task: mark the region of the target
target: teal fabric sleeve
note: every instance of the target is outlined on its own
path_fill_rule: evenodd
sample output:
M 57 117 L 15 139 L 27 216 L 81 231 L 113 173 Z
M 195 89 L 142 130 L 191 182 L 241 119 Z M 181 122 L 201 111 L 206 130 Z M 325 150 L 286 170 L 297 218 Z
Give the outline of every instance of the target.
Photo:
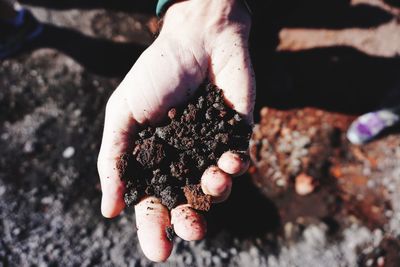
M 175 0 L 158 0 L 158 2 L 156 8 L 156 15 L 160 17 L 166 10 L 169 6 L 173 4 Z

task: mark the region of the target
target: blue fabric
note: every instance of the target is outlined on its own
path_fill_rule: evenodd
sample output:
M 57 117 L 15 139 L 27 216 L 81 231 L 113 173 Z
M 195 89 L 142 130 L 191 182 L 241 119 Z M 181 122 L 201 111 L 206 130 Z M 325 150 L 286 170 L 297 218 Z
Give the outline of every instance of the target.
M 17 27 L 23 24 L 24 22 L 25 13 L 25 9 L 20 9 L 22 10 L 19 10 L 15 18 L 6 20 L 0 20 L 1 22 L 12 25 Z

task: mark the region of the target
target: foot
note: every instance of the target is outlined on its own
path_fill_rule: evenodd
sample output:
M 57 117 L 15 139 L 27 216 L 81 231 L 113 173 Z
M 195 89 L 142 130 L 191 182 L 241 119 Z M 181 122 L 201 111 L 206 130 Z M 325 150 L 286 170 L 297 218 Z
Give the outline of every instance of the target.
M 32 14 L 32 13 L 25 9 L 21 9 L 13 20 L 0 20 L 0 60 L 4 59 L 16 53 L 20 50 L 27 44 L 40 35 L 43 29 L 42 25 Z

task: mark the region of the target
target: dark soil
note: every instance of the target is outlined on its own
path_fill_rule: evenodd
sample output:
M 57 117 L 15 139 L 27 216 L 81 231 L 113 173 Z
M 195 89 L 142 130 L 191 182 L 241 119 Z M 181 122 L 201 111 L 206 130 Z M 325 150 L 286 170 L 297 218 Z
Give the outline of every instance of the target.
M 400 60 L 400 26 L 398 0 L 323 1 L 257 1 L 269 5 L 267 9 L 257 8 L 262 15 L 254 17 L 251 51 L 257 79 L 257 94 L 256 123 L 260 124 L 254 143 L 261 148 L 252 169 L 252 177 L 235 178 L 231 196 L 226 202 L 216 205 L 206 214 L 208 224 L 207 239 L 196 242 L 185 242 L 178 237 L 174 238 L 175 248 L 167 263 L 153 263 L 146 259 L 139 245 L 133 209 L 126 209 L 123 216 L 110 220 L 103 218 L 100 212 L 101 190 L 96 167 L 96 156 L 100 148 L 106 101 L 140 54 L 137 44 L 151 45 L 152 35 L 146 33 L 148 16 L 137 9 L 131 11 L 79 8 L 95 1 L 61 1 L 29 0 L 22 3 L 39 3 L 44 6 L 32 8 L 38 19 L 46 23 L 43 37 L 36 43 L 35 48 L 51 47 L 53 49 L 40 49 L 0 63 L 0 267 L 11 266 L 138 266 L 178 266 L 252 266 L 256 267 L 305 266 L 380 266 L 399 266 L 400 214 L 400 135 L 391 135 L 361 147 L 350 145 L 344 138 L 347 127 L 337 123 L 355 118 L 319 110 L 308 111 L 302 107 L 311 106 L 333 111 L 364 113 L 377 108 L 384 97 L 398 103 Z M 297 195 L 295 183 L 301 173 L 314 178 L 314 191 L 306 195 Z M 295 111 L 269 111 L 266 116 L 257 116 L 263 106 L 282 108 L 301 108 Z M 147 1 L 128 1 L 131 6 L 146 5 L 153 14 L 156 0 Z M 45 8 L 67 3 L 77 8 L 62 11 Z M 273 136 L 267 129 L 273 124 L 287 129 Z M 375 23 L 385 12 L 394 16 L 388 23 Z M 116 5 L 122 1 L 96 1 L 95 5 Z M 76 152 L 65 158 L 64 151 L 72 148 Z M 288 144 L 294 146 L 293 150 L 286 149 Z
M 168 240 L 171 241 L 174 239 L 175 235 L 175 234 L 174 230 L 172 226 L 169 226 L 165 228 L 166 234 Z
M 126 184 L 124 199 L 128 206 L 134 205 L 145 195 L 155 196 L 161 199 L 162 204 L 171 209 L 182 203 L 188 203 L 198 210 L 209 211 L 211 204 L 211 197 L 203 194 L 199 185 L 202 173 L 211 165 L 215 165 L 222 154 L 230 149 L 240 154 L 245 154 L 251 134 L 251 127 L 242 117 L 225 103 L 221 89 L 210 84 L 198 89 L 199 93 L 185 108 L 173 108 L 168 112 L 169 124 L 159 127 L 148 127 L 140 131 L 135 138 L 135 147 L 131 153 L 122 155 L 120 161 L 117 165 L 123 180 Z
M 386 237 L 380 242 L 379 246 L 375 248 L 367 255 L 362 255 L 359 262 L 359 266 L 367 266 L 378 267 L 382 266 L 389 267 L 397 267 L 400 262 L 400 242 L 397 238 Z
M 203 194 L 200 185 L 186 185 L 183 190 L 184 190 L 184 194 L 187 200 L 187 201 L 194 209 L 207 211 L 210 209 L 211 205 L 211 196 Z

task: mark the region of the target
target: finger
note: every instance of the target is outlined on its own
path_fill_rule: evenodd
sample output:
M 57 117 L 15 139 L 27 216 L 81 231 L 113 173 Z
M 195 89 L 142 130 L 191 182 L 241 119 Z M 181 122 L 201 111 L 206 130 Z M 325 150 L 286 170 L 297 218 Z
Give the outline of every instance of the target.
M 232 108 L 245 117 L 251 125 L 253 122 L 253 113 L 255 101 L 255 79 L 248 49 L 248 44 L 243 40 L 231 40 L 231 42 L 226 42 L 216 45 L 212 56 L 211 75 L 213 82 L 224 91 L 224 96 L 227 102 L 231 104 Z
M 238 176 L 243 174 L 248 168 L 250 163 L 249 158 L 245 155 L 240 154 L 232 152 L 233 151 L 228 151 L 223 154 L 219 159 L 217 164 L 219 168 L 225 172 L 234 176 Z
M 125 205 L 123 200 L 124 186 L 123 182 L 120 179 L 118 171 L 116 167 L 118 161 L 121 155 L 129 149 L 129 137 L 131 136 L 135 123 L 124 100 L 120 95 L 120 91 L 117 89 L 109 99 L 106 109 L 105 122 L 101 147 L 98 158 L 98 170 L 100 178 L 102 191 L 103 194 L 101 204 L 101 209 L 103 216 L 110 218 L 118 215 L 123 209 Z
M 172 244 L 168 239 L 166 233 L 166 228 L 171 225 L 168 210 L 156 197 L 147 197 L 135 206 L 136 222 L 138 230 L 138 238 L 143 252 L 147 258 L 155 262 L 163 262 L 168 258 L 172 250 Z
M 213 202 L 216 203 L 221 202 L 225 200 L 229 197 L 231 190 L 232 185 L 232 181 L 231 177 L 216 166 L 210 166 L 204 173 L 201 179 L 201 183 L 202 189 L 204 193 L 213 197 Z
M 178 236 L 187 241 L 194 241 L 203 239 L 206 233 L 206 222 L 203 216 L 191 208 L 189 204 L 185 204 L 179 206 L 175 208 L 171 211 L 171 221 L 174 227 L 174 231 Z

